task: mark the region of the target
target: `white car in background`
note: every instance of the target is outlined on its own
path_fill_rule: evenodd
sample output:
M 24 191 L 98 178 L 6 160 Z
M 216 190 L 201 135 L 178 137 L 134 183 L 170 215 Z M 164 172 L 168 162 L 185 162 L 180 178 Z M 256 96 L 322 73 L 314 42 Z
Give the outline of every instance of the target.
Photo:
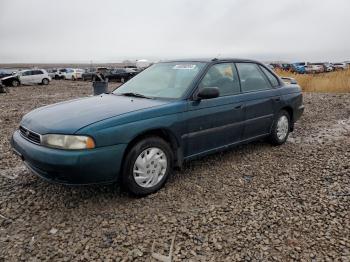
M 82 79 L 82 76 L 85 71 L 83 69 L 79 69 L 67 68 L 66 70 L 65 79 L 69 80 L 73 80 Z
M 1 79 L 1 83 L 6 86 L 13 86 L 15 87 L 21 85 L 27 85 L 40 84 L 47 85 L 51 82 L 51 78 L 46 70 L 42 69 L 31 69 L 29 70 L 22 70 L 11 76 L 6 77 Z
M 54 74 L 53 78 L 57 80 L 61 79 L 65 79 L 66 77 L 66 73 L 67 69 L 65 68 L 60 68 L 56 70 Z
M 313 73 L 313 74 L 317 73 L 321 73 L 325 71 L 324 67 L 323 66 L 319 64 L 315 64 L 309 63 L 305 68 L 305 72 L 308 73 Z
M 337 70 L 346 70 L 348 67 L 349 66 L 345 63 L 334 63 L 333 65 L 336 71 Z
M 58 71 L 58 69 L 48 69 L 46 70 L 51 78 L 54 79 L 56 74 Z

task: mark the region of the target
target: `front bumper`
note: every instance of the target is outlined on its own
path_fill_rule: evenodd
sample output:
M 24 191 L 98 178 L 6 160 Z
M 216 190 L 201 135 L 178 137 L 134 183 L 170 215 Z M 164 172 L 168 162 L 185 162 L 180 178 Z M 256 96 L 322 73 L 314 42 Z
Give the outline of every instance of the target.
M 119 173 L 121 168 L 123 155 L 127 145 L 122 144 L 88 150 L 66 150 L 54 149 L 35 144 L 22 137 L 17 130 L 13 135 L 11 142 L 12 147 L 16 154 L 19 155 L 29 169 L 37 175 L 49 181 L 64 184 L 81 185 L 90 184 L 113 183 L 118 179 Z

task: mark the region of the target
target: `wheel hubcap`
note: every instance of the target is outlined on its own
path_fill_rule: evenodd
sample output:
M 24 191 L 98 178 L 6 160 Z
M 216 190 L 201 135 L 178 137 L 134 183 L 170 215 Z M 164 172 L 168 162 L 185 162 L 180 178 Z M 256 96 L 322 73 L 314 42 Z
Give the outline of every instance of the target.
M 279 140 L 284 140 L 288 133 L 289 127 L 289 123 L 288 118 L 284 115 L 280 117 L 277 123 L 277 136 Z
M 142 187 L 147 188 L 152 187 L 158 184 L 163 178 L 167 170 L 167 158 L 164 152 L 160 149 L 155 147 L 151 147 L 143 151 L 137 158 L 134 165 L 133 170 L 133 176 L 137 184 Z

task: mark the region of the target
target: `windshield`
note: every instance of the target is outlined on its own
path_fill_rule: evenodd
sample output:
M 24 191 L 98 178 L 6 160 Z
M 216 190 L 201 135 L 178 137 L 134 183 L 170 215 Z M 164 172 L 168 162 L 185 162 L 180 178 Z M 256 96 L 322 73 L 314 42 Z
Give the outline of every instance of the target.
M 114 91 L 113 93 L 121 95 L 128 93 L 133 93 L 154 98 L 172 98 L 174 99 L 182 97 L 194 79 L 205 65 L 205 63 L 197 62 L 166 62 L 155 64 L 134 77 Z

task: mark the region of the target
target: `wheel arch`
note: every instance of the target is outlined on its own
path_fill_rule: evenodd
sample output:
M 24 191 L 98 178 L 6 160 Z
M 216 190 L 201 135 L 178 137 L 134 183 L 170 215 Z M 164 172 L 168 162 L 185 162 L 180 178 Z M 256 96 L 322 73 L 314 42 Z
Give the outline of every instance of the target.
M 20 84 L 21 86 L 21 80 L 17 77 L 15 78 L 10 81 L 9 80 L 10 87 L 14 81 L 17 81 L 19 86 Z
M 131 139 L 125 151 L 123 158 L 123 163 L 127 154 L 134 145 L 144 138 L 154 136 L 159 137 L 166 141 L 170 146 L 174 154 L 174 166 L 178 167 L 182 167 L 183 161 L 183 155 L 182 148 L 181 144 L 179 140 L 173 132 L 167 128 L 154 128 L 152 129 L 146 130 L 138 134 Z

